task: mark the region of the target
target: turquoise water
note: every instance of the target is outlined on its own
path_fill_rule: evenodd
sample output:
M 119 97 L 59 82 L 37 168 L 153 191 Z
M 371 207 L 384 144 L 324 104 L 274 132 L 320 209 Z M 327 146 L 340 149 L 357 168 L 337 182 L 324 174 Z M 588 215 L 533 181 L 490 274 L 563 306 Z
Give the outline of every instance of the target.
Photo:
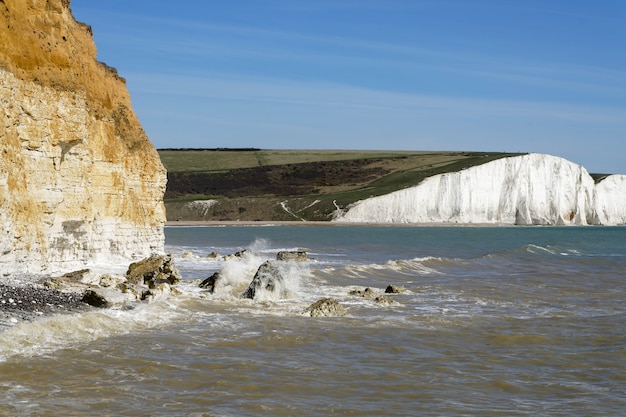
M 476 227 L 255 226 L 251 227 L 166 227 L 167 249 L 173 253 L 185 279 L 180 296 L 127 311 L 98 311 L 21 326 L 6 332 L 0 345 L 0 415 L 37 416 L 127 415 L 210 416 L 312 416 L 335 415 L 374 416 L 611 416 L 626 415 L 626 228 Z M 261 262 L 273 258 L 278 250 L 306 250 L 312 261 L 289 269 L 289 298 L 269 294 L 259 302 L 238 298 Z M 301 314 L 308 305 L 322 297 L 334 297 L 350 311 L 348 317 L 315 319 Z M 405 286 L 407 293 L 391 296 L 392 305 L 348 294 L 350 290 L 371 287 L 379 296 L 388 284 Z M 218 270 L 223 271 L 227 281 L 212 295 L 197 288 L 197 282 Z M 248 256 L 227 261 L 205 257 L 212 251 L 224 255 L 248 248 Z

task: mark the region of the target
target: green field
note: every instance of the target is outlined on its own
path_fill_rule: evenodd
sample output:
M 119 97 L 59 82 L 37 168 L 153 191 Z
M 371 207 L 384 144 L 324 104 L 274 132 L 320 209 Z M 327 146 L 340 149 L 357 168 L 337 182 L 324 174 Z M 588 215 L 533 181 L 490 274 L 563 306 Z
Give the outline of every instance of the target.
M 169 149 L 158 151 L 162 161 L 168 172 L 218 172 L 241 168 L 250 168 L 260 166 L 269 166 L 313 162 L 396 157 L 433 154 L 431 152 L 397 151 L 324 150 L 255 150 L 251 151 L 227 150 L 208 150 L 196 149 L 176 150 Z
M 438 174 L 457 171 L 504 157 L 520 155 L 508 153 L 389 151 L 319 150 L 203 150 L 195 149 L 158 151 L 168 172 L 168 186 L 166 194 L 166 206 L 169 220 L 257 221 L 306 220 L 328 221 L 337 207 L 343 208 L 358 200 L 388 193 L 418 184 L 426 178 Z M 214 200 L 211 204 L 196 202 Z

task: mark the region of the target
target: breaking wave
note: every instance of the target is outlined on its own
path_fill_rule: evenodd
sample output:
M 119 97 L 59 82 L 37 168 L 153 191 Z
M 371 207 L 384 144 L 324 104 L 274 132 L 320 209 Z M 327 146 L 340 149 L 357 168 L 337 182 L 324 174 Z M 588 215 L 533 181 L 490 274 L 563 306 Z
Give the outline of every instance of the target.
M 406 260 L 390 260 L 382 264 L 350 265 L 338 268 L 331 269 L 346 276 L 361 277 L 368 275 L 377 275 L 383 277 L 390 274 L 397 275 L 397 274 L 409 276 L 420 275 L 428 275 L 439 274 L 438 267 L 449 262 L 455 262 L 444 258 L 426 257 L 428 258 L 417 258 Z
M 176 306 L 183 301 L 174 299 L 166 302 L 162 301 L 149 304 L 139 304 L 133 309 L 126 310 L 108 309 L 101 309 L 78 313 L 56 315 L 39 319 L 31 322 L 23 322 L 12 327 L 3 332 L 0 341 L 0 360 L 4 361 L 8 358 L 16 355 L 25 356 L 39 356 L 48 354 L 57 350 L 114 336 L 138 332 L 144 330 L 161 327 L 177 320 L 182 320 L 189 312 Z

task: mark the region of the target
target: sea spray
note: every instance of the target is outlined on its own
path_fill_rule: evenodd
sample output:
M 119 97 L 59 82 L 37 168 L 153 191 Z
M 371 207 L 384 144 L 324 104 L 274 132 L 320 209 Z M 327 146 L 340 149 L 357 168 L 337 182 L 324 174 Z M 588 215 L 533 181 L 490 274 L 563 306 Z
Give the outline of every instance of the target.
M 298 298 L 300 291 L 300 285 L 303 275 L 308 273 L 308 268 L 302 266 L 303 262 L 293 261 L 279 261 L 271 260 L 262 264 L 257 271 L 252 281 L 244 293 L 242 297 L 259 301 L 276 301 L 282 299 Z
M 384 263 L 362 264 L 351 264 L 339 267 L 325 267 L 320 269 L 316 274 L 323 278 L 330 279 L 338 277 L 343 277 L 347 282 L 352 281 L 357 284 L 360 280 L 368 280 L 375 279 L 381 281 L 381 287 L 394 283 L 389 280 L 395 280 L 398 276 L 413 277 L 442 274 L 439 269 L 447 264 L 454 264 L 457 260 L 435 257 L 424 257 L 422 258 L 390 260 Z
M 269 240 L 261 238 L 256 238 L 249 246 L 249 250 L 257 253 L 266 251 L 270 248 L 271 244 Z
M 215 282 L 213 294 L 218 298 L 238 298 L 252 280 L 256 271 L 265 260 L 254 252 L 246 251 L 240 256 L 230 258 L 224 261 L 220 270 L 220 279 Z
M 24 322 L 4 331 L 0 340 L 0 362 L 17 355 L 29 357 L 45 355 L 60 349 L 72 347 L 101 339 L 159 327 L 180 319 L 186 314 L 184 309 L 178 309 L 177 304 L 184 305 L 184 299 L 170 300 L 138 305 L 133 310 L 99 309 L 81 313 L 61 314 L 43 318 L 30 322 Z
M 301 291 L 301 284 L 304 279 L 311 276 L 308 259 L 304 251 L 280 250 L 271 247 L 271 243 L 268 239 L 256 238 L 243 250 L 239 250 L 234 254 L 223 256 L 218 264 L 212 263 L 213 266 L 218 266 L 217 271 L 213 268 L 213 275 L 203 281 L 211 280 L 210 290 L 204 292 L 204 297 L 223 300 L 247 298 L 259 301 L 276 301 L 287 298 L 297 298 Z M 202 263 L 197 256 L 183 256 L 180 263 L 193 265 L 194 269 L 200 267 Z M 270 285 L 264 284 L 254 296 L 254 289 L 251 294 L 246 296 L 255 280 L 271 281 Z M 271 271 L 264 271 L 264 265 L 272 264 Z M 279 255 L 292 255 L 285 258 Z M 212 272 L 207 270 L 205 274 L 209 274 Z

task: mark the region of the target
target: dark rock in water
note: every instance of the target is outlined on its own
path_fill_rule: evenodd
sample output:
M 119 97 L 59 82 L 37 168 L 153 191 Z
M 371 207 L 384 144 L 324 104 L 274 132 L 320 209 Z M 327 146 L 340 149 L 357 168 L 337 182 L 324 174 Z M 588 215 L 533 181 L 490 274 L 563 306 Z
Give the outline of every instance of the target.
M 132 284 L 148 284 L 152 281 L 153 284 L 162 283 L 167 283 L 171 285 L 178 284 L 181 280 L 181 275 L 173 260 L 172 256 L 169 254 L 167 255 L 153 255 L 143 260 L 131 264 L 128 269 L 126 276 L 128 282 Z
M 344 316 L 348 314 L 347 310 L 334 299 L 329 298 L 321 299 L 314 303 L 305 310 L 305 314 L 309 315 L 312 317 L 339 317 Z
M 377 295 L 375 291 L 368 287 L 363 290 L 358 290 L 356 289 L 349 292 L 349 295 L 361 297 L 370 299 L 374 299 L 374 302 L 382 304 L 391 304 L 392 300 L 386 295 Z M 387 293 L 389 290 L 389 286 L 385 292 Z
M 159 299 L 164 298 L 170 295 L 177 295 L 181 293 L 167 283 L 164 282 L 160 283 L 151 285 L 149 289 L 142 292 L 141 296 L 141 300 L 150 302 L 155 301 Z
M 406 292 L 407 291 L 405 287 L 402 286 L 390 285 L 385 289 L 385 293 L 388 294 L 401 294 Z
M 135 298 L 140 299 L 141 299 L 141 295 L 144 290 L 145 290 L 145 286 L 143 285 L 139 285 L 131 284 L 128 282 L 123 282 L 119 284 L 118 283 L 117 289 L 119 290 L 123 293 L 132 294 Z
M 210 293 L 214 293 L 215 289 L 215 286 L 217 282 L 221 277 L 221 275 L 219 271 L 213 274 L 200 283 L 199 286 L 200 288 L 207 289 Z
M 137 301 L 137 297 L 134 293 L 128 292 L 124 292 L 114 289 L 100 287 L 96 288 L 91 288 L 86 290 L 83 295 L 82 301 L 92 306 L 102 308 L 119 308 L 124 306 L 129 303 Z
M 235 258 L 241 258 L 248 254 L 249 252 L 248 250 L 244 249 L 244 250 L 236 252 L 237 253 L 227 255 L 225 256 L 224 257 L 225 260 L 229 260 Z
M 385 295 L 382 295 L 377 297 L 373 300 L 377 303 L 382 304 L 392 304 L 393 302 L 390 297 L 389 297 Z
M 375 292 L 370 288 L 368 287 L 363 290 L 350 290 L 349 295 L 357 296 L 367 298 L 371 298 L 375 297 Z
M 284 287 L 284 278 L 275 261 L 265 261 L 258 269 L 252 281 L 243 295 L 243 298 L 254 299 L 257 295 L 259 291 L 264 290 L 270 292 L 274 292 L 277 287 Z M 280 294 L 283 296 L 286 294 Z
M 277 257 L 276 259 L 280 261 L 294 261 L 303 262 L 308 260 L 307 252 L 303 251 L 281 251 L 277 253 Z
M 82 298 L 82 301 L 92 306 L 101 308 L 105 308 L 109 307 L 109 303 L 106 298 L 102 295 L 95 291 L 90 289 L 91 290 L 86 290 Z

